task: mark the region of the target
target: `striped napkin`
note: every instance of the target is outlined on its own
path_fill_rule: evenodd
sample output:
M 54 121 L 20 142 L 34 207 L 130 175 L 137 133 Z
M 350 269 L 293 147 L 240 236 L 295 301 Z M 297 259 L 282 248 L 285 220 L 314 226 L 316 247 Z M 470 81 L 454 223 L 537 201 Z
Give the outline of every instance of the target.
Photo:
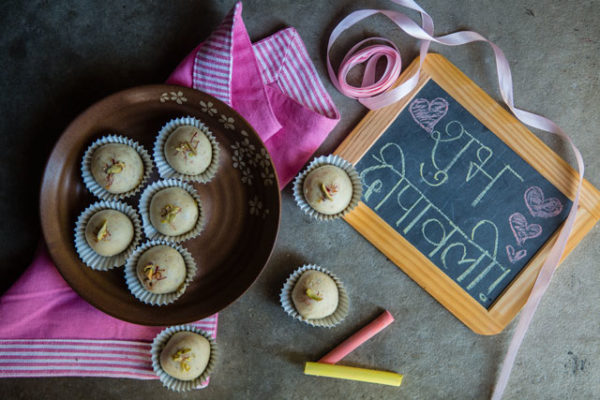
M 207 92 L 230 105 L 250 122 L 266 144 L 278 173 L 281 187 L 285 186 L 297 173 L 323 141 L 339 120 L 339 113 L 323 86 L 297 32 L 292 28 L 285 29 L 254 44 L 251 43 L 241 17 L 242 3 L 237 3 L 214 33 L 187 56 L 169 78 L 167 83 L 190 87 Z M 21 277 L 0 299 L 0 377 L 94 376 L 145 379 L 157 379 L 152 370 L 150 355 L 150 343 L 162 327 L 140 326 L 115 319 L 96 309 L 80 298 L 65 282 L 52 263 L 44 246 L 40 246 L 33 262 Z M 216 339 L 218 315 L 191 324 L 207 331 Z
M 298 33 L 294 28 L 286 28 L 252 45 L 242 19 L 242 3 L 238 2 L 224 20 L 220 27 L 186 57 L 169 78 L 166 83 L 190 87 L 209 93 L 230 105 L 244 117 L 256 130 L 268 149 L 278 174 L 280 187 L 288 184 L 322 143 L 340 119 L 339 112 L 325 89 Z
M 37 377 L 70 376 L 121 377 L 144 379 L 158 379 L 153 372 L 150 355 L 151 340 L 164 328 L 136 325 L 116 319 L 96 309 L 80 298 L 67 284 L 52 263 L 44 246 L 40 246 L 33 262 L 22 276 L 0 299 L 0 377 Z M 210 317 L 192 324 L 208 332 L 216 339 L 218 315 Z

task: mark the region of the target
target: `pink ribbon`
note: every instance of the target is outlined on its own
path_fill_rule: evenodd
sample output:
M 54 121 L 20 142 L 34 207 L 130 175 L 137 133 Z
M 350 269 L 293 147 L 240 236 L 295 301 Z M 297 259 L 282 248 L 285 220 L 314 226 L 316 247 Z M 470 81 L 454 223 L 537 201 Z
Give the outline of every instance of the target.
M 336 87 L 347 96 L 358 99 L 371 97 L 375 94 L 381 93 L 388 89 L 399 77 L 401 70 L 401 56 L 399 51 L 393 42 L 383 38 L 368 38 L 358 43 L 349 50 L 342 62 L 340 68 Z M 356 66 L 366 62 L 366 64 L 361 87 L 356 87 L 348 84 L 346 78 L 350 70 Z M 375 81 L 377 62 L 383 57 L 387 58 L 386 69 L 378 81 Z M 364 43 L 375 40 L 387 42 L 387 45 L 374 45 L 358 50 Z
M 369 109 L 378 109 L 398 101 L 411 92 L 417 85 L 420 71 L 431 42 L 452 46 L 456 46 L 479 41 L 486 42 L 492 47 L 495 57 L 500 92 L 504 101 L 516 117 L 525 124 L 557 135 L 569 143 L 576 157 L 579 175 L 574 199 L 569 213 L 556 241 L 541 268 L 529 297 L 523 308 L 494 388 L 491 400 L 500 400 L 508 382 L 518 351 L 541 299 L 548 286 L 564 252 L 569 236 L 574 224 L 579 203 L 584 171 L 584 163 L 580 152 L 566 133 L 552 121 L 540 115 L 514 107 L 512 77 L 508 61 L 499 47 L 478 33 L 471 31 L 461 31 L 438 37 L 433 36 L 434 25 L 431 17 L 413 0 L 391 0 L 397 4 L 419 12 L 422 20 L 421 26 L 404 14 L 390 10 L 359 10 L 348 15 L 334 28 L 329 39 L 327 53 L 327 66 L 330 78 L 338 90 L 349 97 L 356 98 Z M 389 46 L 382 44 L 360 50 L 356 50 L 366 42 L 364 40 L 353 47 L 341 63 L 339 75 L 336 75 L 329 59 L 330 49 L 339 36 L 347 29 L 363 19 L 378 13 L 385 15 L 407 34 L 421 40 L 420 49 L 420 62 L 418 70 L 407 80 L 393 89 L 387 90 L 394 82 L 392 73 L 400 69 L 400 55 L 395 45 Z M 347 72 L 357 64 L 367 62 L 362 85 L 359 89 L 346 83 Z M 375 83 L 375 65 L 380 57 L 386 57 L 388 64 L 382 77 Z M 386 39 L 372 38 L 389 43 Z

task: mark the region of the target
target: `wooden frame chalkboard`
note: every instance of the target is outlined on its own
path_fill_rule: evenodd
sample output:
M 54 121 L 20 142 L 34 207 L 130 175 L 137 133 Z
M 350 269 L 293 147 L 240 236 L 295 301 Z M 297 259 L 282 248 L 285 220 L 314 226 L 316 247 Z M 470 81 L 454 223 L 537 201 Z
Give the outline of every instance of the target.
M 435 99 L 424 103 L 425 116 L 419 117 L 419 105 L 415 99 L 421 91 L 430 90 L 433 85 L 446 94 L 471 116 L 497 137 L 493 139 L 511 149 L 510 153 L 547 183 L 559 194 L 553 200 L 560 197 L 565 208 L 557 211 L 547 200 L 544 204 L 551 208 L 538 211 L 540 225 L 547 216 L 556 216 L 562 210 L 562 222 L 574 195 L 577 174 L 568 164 L 446 59 L 436 54 L 429 54 L 424 62 L 418 84 L 414 91 L 400 102 L 376 111 L 369 112 L 334 153 L 357 165 L 368 152 L 373 158 L 374 147 L 396 120 L 410 106 L 410 115 L 423 131 L 433 135 L 433 126 L 437 121 L 434 109 L 448 108 L 448 104 L 434 104 Z M 514 317 L 525 303 L 539 270 L 558 232 L 554 226 L 528 257 L 526 263 L 489 304 L 468 293 L 461 285 L 460 280 L 447 274 L 403 235 L 408 229 L 400 231 L 380 216 L 381 211 L 367 205 L 368 201 L 363 194 L 363 201 L 351 212 L 343 218 L 364 236 L 414 280 L 475 333 L 491 335 L 499 333 Z M 568 242 L 564 257 L 569 254 L 600 218 L 600 192 L 588 182 L 584 181 L 576 222 Z M 530 232 L 519 235 L 511 224 L 518 225 L 520 218 L 536 216 L 535 209 L 530 216 L 527 212 L 514 213 L 505 224 L 511 228 L 517 243 L 505 247 L 511 262 L 524 254 L 526 249 L 518 250 L 525 240 L 539 236 L 533 226 L 523 222 Z M 418 58 L 407 69 L 399 79 L 399 83 L 411 76 L 418 67 Z M 537 188 L 533 186 L 526 191 L 525 197 L 535 197 Z M 445 178 L 442 171 L 430 176 L 432 181 Z M 483 154 L 477 153 L 480 163 L 472 163 L 475 167 L 483 165 L 481 157 L 487 156 L 484 149 Z

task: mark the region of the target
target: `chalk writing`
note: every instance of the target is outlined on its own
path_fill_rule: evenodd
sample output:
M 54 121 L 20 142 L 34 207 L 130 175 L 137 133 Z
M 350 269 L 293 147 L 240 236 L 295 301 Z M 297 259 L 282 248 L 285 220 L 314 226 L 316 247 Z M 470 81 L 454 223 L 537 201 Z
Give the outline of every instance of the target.
M 410 244 L 482 306 L 489 307 L 549 238 L 565 219 L 570 203 L 566 197 L 433 81 L 428 81 L 418 94 L 369 148 L 356 165 L 363 184 L 363 202 Z M 535 217 L 535 221 L 526 220 Z
M 490 181 L 488 184 L 473 201 L 470 206 L 476 206 L 500 178 L 505 172 L 510 172 L 514 176 L 521 181 L 523 181 L 523 179 L 513 168 L 506 164 L 497 174 L 493 176 L 478 167 L 479 169 Z
M 479 229 L 483 230 L 487 228 L 489 230 L 491 229 L 493 232 L 493 243 L 492 257 L 496 259 L 498 246 L 498 241 L 499 235 L 497 226 L 491 221 L 483 219 L 478 222 L 473 228 L 471 232 L 471 240 L 475 240 L 476 233 Z
M 475 162 L 471 161 L 469 165 L 469 168 L 467 172 L 466 181 L 469 182 L 476 176 L 478 172 L 482 170 L 483 166 L 489 161 L 493 154 L 493 151 L 488 147 L 482 144 L 477 151 L 476 156 L 479 164 Z
M 546 218 L 554 217 L 560 214 L 563 209 L 562 203 L 555 197 L 545 199 L 544 194 L 541 188 L 537 186 L 532 186 L 527 189 L 524 194 L 524 201 L 532 216 Z
M 429 135 L 434 142 L 430 156 L 431 166 L 426 166 L 425 162 L 420 162 L 419 169 L 421 179 L 430 186 L 435 187 L 445 184 L 448 180 L 450 170 L 465 156 L 472 145 L 478 147 L 474 155 L 478 161 L 469 161 L 469 167 L 464 181 L 469 182 L 480 173 L 489 181 L 472 202 L 471 207 L 477 206 L 483 198 L 505 173 L 509 173 L 517 180 L 522 182 L 523 178 L 509 165 L 505 164 L 498 172 L 494 173 L 484 168 L 493 155 L 493 150 L 467 131 L 461 122 L 454 120 L 446 123 L 443 134 L 436 130 L 432 130 Z M 450 159 L 446 162 L 445 166 L 441 167 L 440 153 Z M 459 149 L 454 142 L 461 141 Z
M 457 153 L 452 153 L 453 157 L 446 165 L 443 169 L 439 167 L 437 158 L 438 150 L 440 143 L 446 143 L 455 141 L 461 139 L 464 134 L 469 135 L 458 121 L 452 121 L 445 126 L 445 133 L 448 137 L 443 137 L 439 131 L 432 131 L 429 136 L 435 141 L 431 153 L 431 162 L 435 170 L 436 170 L 432 177 L 438 182 L 430 182 L 424 174 L 424 169 L 425 163 L 420 163 L 420 174 L 422 179 L 430 186 L 438 186 L 446 182 L 448 178 L 448 172 L 468 149 L 472 143 L 476 141 L 473 137 L 469 137 L 467 143 L 459 149 Z
M 429 245 L 426 252 L 428 257 L 438 260 L 445 270 L 460 282 L 465 281 L 466 290 L 475 290 L 485 297 L 496 288 L 511 271 L 497 260 L 498 239 L 498 228 L 494 222 L 484 219 L 478 220 L 468 234 L 437 206 L 416 186 L 405 175 L 405 157 L 401 146 L 395 143 L 387 143 L 380 148 L 378 153 L 371 155 L 372 165 L 361 171 L 360 178 L 366 188 L 364 198 L 377 211 L 389 206 L 397 208 L 395 228 L 406 236 L 418 227 L 421 237 Z M 485 229 L 492 232 L 491 248 L 487 249 L 476 240 L 477 233 Z M 495 278 L 485 288 L 480 285 L 489 274 Z M 392 180 L 385 179 L 390 184 L 387 188 L 381 178 L 392 174 L 396 178 Z

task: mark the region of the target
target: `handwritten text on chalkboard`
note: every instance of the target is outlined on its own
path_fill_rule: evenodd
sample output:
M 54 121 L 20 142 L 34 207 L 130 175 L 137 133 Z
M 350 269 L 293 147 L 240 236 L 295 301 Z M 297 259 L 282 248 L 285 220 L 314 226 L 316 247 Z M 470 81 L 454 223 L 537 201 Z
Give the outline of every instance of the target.
M 390 225 L 482 305 L 488 308 L 564 220 L 571 204 L 568 199 L 434 82 L 430 80 L 356 165 L 363 183 L 363 201 Z

